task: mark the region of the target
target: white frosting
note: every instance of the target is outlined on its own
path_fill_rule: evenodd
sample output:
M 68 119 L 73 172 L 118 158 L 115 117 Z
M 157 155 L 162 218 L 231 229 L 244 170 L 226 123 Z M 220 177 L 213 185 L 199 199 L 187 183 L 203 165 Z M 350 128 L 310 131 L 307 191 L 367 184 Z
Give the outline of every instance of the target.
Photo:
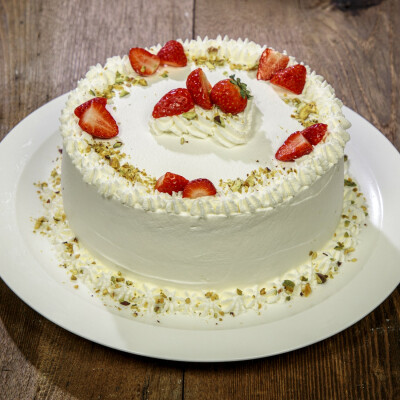
M 73 113 L 75 107 L 92 97 L 90 90 L 104 91 L 115 82 L 116 73 L 134 77 L 128 57 L 109 59 L 105 67 L 94 66 L 71 94 L 61 118 L 61 130 L 64 140 L 62 175 L 64 206 L 71 227 L 85 246 L 107 264 L 129 269 L 144 280 L 172 286 L 199 288 L 247 287 L 276 277 L 307 259 L 309 251 L 321 248 L 329 239 L 337 226 L 342 206 L 343 150 L 349 134 L 344 130 L 349 126 L 341 111 L 341 102 L 335 98 L 333 89 L 319 76 L 307 69 L 307 80 L 301 100 L 315 103 L 319 112 L 319 121 L 328 124 L 329 134 L 324 142 L 316 145 L 312 153 L 292 163 L 280 163 L 273 155 L 289 134 L 303 128 L 291 115 L 294 109 L 282 101 L 283 91 L 266 82 L 255 80 L 255 71 L 234 71 L 247 84 L 254 97 L 249 125 L 250 141 L 230 148 L 214 143 L 221 138 L 216 130 L 211 138 L 197 139 L 185 124 L 180 130 L 191 134 L 189 142 L 182 145 L 175 135 L 154 135 L 150 131 L 151 112 L 157 101 L 171 89 L 184 86 L 187 75 L 197 67 L 193 62 L 184 68 L 168 68 L 169 78 L 165 79 L 158 75 L 148 78 L 148 86 L 126 87 L 130 94 L 119 99 L 118 94 L 107 106 L 120 126 L 119 138 L 124 144 L 121 150 L 128 155 L 128 162 L 157 178 L 169 170 L 190 179 L 205 177 L 213 181 L 218 190 L 217 196 L 185 200 L 180 193 L 171 195 L 157 192 L 143 184 L 132 183 L 120 175 L 93 150 L 87 151 L 92 138 L 81 130 Z M 189 59 L 206 56 L 210 47 L 220 48 L 218 57 L 226 57 L 230 63 L 253 67 L 261 54 L 263 48 L 253 43 L 218 38 L 214 40 L 183 42 Z M 240 193 L 218 186 L 219 180 L 243 178 L 261 166 L 273 170 L 273 176 L 262 176 L 259 182 Z M 212 84 L 223 78 L 230 67 L 224 66 L 205 72 Z M 165 123 L 171 126 L 181 123 L 181 118 L 169 118 Z M 237 129 L 223 139 L 231 142 L 237 133 Z
M 316 146 L 311 154 L 291 163 L 299 173 L 279 176 L 240 195 L 231 192 L 225 193 L 220 192 L 217 196 L 192 200 L 161 193 L 148 192 L 147 188 L 139 184 L 133 185 L 120 176 L 93 151 L 86 153 L 87 140 L 91 141 L 91 137 L 80 129 L 73 113 L 75 107 L 92 97 L 90 90 L 104 90 L 115 81 L 115 72 L 135 76 L 127 57 L 110 57 L 104 69 L 99 65 L 91 68 L 84 79 L 79 82 L 76 90 L 72 92 L 61 117 L 61 131 L 64 138 L 64 146 L 72 161 L 79 170 L 87 183 L 94 184 L 100 192 L 131 207 L 161 212 L 204 216 L 214 214 L 246 213 L 255 209 L 266 209 L 288 200 L 297 193 L 314 183 L 342 158 L 344 146 L 349 137 L 345 129 L 350 125 L 341 112 L 342 103 L 335 96 L 332 87 L 308 68 L 307 81 L 301 98 L 307 102 L 314 101 L 319 111 L 319 121 L 328 124 L 329 132 L 326 141 Z M 178 141 L 163 135 L 157 140 L 150 134 L 148 125 L 154 105 L 168 90 L 184 85 L 185 78 L 195 65 L 191 63 L 185 68 L 168 68 L 170 78 L 164 79 L 157 75 L 148 79 L 149 87 L 135 86 L 130 89 L 131 94 L 121 99 L 116 97 L 113 101 L 117 109 L 113 112 L 112 105 L 108 107 L 120 125 L 120 137 L 124 144 L 123 151 L 129 154 L 133 164 L 158 178 L 168 170 L 183 175 L 188 179 L 207 177 L 217 185 L 220 179 L 246 178 L 246 174 L 262 165 L 281 170 L 284 165 L 274 159 L 275 152 L 291 132 L 302 129 L 298 122 L 290 118 L 291 108 L 277 98 L 280 91 L 268 82 L 254 80 L 255 72 L 234 71 L 247 84 L 254 95 L 254 107 L 260 100 L 263 106 L 254 124 L 254 138 L 246 145 L 227 149 L 205 140 L 193 140 L 183 146 Z M 206 55 L 209 47 L 220 47 L 221 54 L 230 59 L 231 63 L 253 66 L 262 52 L 262 47 L 253 43 L 218 38 L 217 40 L 184 41 L 184 46 L 190 58 Z M 211 84 L 215 83 L 221 74 L 219 69 L 206 72 Z M 138 132 L 148 132 L 148 135 L 134 135 Z M 138 116 L 133 123 L 131 116 Z M 264 116 L 270 112 L 271 119 Z
M 63 202 L 70 226 L 87 249 L 99 259 L 120 269 L 127 268 L 142 280 L 168 286 L 217 289 L 233 286 L 250 286 L 276 277 L 307 259 L 310 250 L 321 248 L 331 237 L 338 223 L 342 206 L 343 188 L 343 161 L 337 164 L 311 187 L 277 207 L 265 209 L 257 209 L 258 204 L 249 202 L 246 197 L 239 198 L 238 205 L 253 212 L 212 215 L 202 218 L 196 216 L 149 211 L 157 204 L 148 204 L 148 213 L 141 208 L 126 207 L 112 197 L 99 195 L 97 188 L 84 182 L 78 170 L 72 163 L 69 155 L 65 153 L 63 157 L 62 172 Z M 200 202 L 198 213 L 207 213 L 207 201 Z M 231 204 L 227 202 L 225 212 L 229 213 Z M 276 193 L 277 200 L 280 194 Z
M 317 252 L 310 254 L 304 264 L 298 266 L 269 281 L 260 281 L 255 285 L 247 286 L 243 283 L 236 287 L 228 287 L 221 291 L 211 293 L 208 288 L 194 289 L 189 287 L 179 288 L 168 286 L 158 286 L 139 279 L 131 273 L 123 273 L 103 265 L 80 243 L 75 238 L 75 232 L 71 230 L 67 221 L 62 218 L 64 212 L 59 180 L 60 162 L 57 162 L 48 186 L 37 185 L 45 212 L 37 231 L 49 238 L 54 245 L 61 265 L 71 276 L 71 285 L 85 283 L 98 295 L 102 297 L 102 302 L 116 306 L 120 310 L 136 317 L 149 314 L 175 314 L 199 315 L 207 318 L 220 318 L 229 313 L 236 315 L 252 310 L 257 312 L 266 311 L 272 304 L 286 302 L 290 298 L 303 294 L 307 283 L 313 291 L 318 284 L 316 272 L 331 278 L 342 268 L 350 267 L 341 265 L 346 261 L 356 262 L 358 235 L 366 221 L 366 208 L 365 199 L 358 190 L 353 192 L 353 187 L 345 186 L 341 220 L 334 235 L 324 248 Z M 292 293 L 288 292 L 283 285 L 285 280 L 290 280 L 295 286 Z
M 210 137 L 215 138 L 217 142 L 227 147 L 244 144 L 250 140 L 252 135 L 251 131 L 253 118 L 253 112 L 252 101 L 249 100 L 245 110 L 235 116 L 228 116 L 214 107 L 212 110 L 206 110 L 196 105 L 194 111 L 196 114 L 196 118 L 190 120 L 181 115 L 171 117 L 151 118 L 150 123 L 150 128 L 154 134 L 159 135 L 166 133 L 171 133 L 180 136 L 187 135 L 191 137 L 203 139 Z M 223 121 L 223 125 L 214 122 L 214 117 L 218 114 Z

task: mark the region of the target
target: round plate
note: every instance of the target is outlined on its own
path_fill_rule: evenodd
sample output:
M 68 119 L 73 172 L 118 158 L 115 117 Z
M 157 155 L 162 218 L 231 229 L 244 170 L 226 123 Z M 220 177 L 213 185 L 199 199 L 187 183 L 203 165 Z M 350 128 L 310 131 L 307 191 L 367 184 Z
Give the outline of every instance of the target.
M 175 315 L 134 319 L 103 305 L 101 301 L 81 285 L 80 290 L 75 290 L 64 270 L 59 267 L 53 248 L 46 238 L 33 233 L 33 219 L 41 215 L 41 205 L 32 182 L 47 179 L 57 157 L 61 141 L 58 130 L 60 113 L 68 95 L 63 95 L 35 111 L 15 127 L 0 144 L 0 221 L 0 276 L 21 299 L 38 312 L 56 324 L 80 336 L 109 347 L 136 354 L 179 361 L 229 361 L 259 358 L 289 351 L 320 341 L 352 325 L 378 306 L 399 285 L 400 271 L 397 264 L 400 254 L 400 185 L 396 177 L 400 176 L 400 154 L 379 131 L 356 113 L 345 108 L 345 116 L 354 124 L 350 130 L 351 140 L 346 149 L 350 162 L 350 172 L 357 180 L 367 200 L 369 211 L 368 224 L 360 236 L 360 241 L 355 255 L 360 261 L 343 265 L 335 278 L 320 286 L 307 298 L 297 298 L 287 303 L 272 305 L 260 315 L 250 312 L 238 317 L 226 317 L 222 322 L 212 319 Z

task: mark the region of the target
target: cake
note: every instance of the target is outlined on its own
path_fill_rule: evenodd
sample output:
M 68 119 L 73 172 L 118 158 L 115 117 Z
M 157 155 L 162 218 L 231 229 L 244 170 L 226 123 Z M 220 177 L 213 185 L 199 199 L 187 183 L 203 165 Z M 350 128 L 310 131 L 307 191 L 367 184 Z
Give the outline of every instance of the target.
M 80 243 L 107 266 L 119 271 L 128 271 L 136 280 L 161 287 L 207 292 L 253 287 L 282 276 L 304 263 L 331 240 L 343 213 L 344 147 L 349 138 L 346 130 L 350 125 L 342 114 L 342 104 L 325 80 L 292 57 L 252 42 L 218 37 L 214 40 L 204 39 L 177 41 L 183 47 L 186 65 L 174 66 L 167 54 L 155 68 L 137 67 L 128 55 L 110 58 L 104 67 L 99 64 L 91 68 L 70 95 L 61 116 L 61 131 L 63 138 L 62 173 L 62 196 L 68 223 Z M 154 116 L 156 106 L 168 93 L 186 89 L 188 76 L 200 68 L 213 88 L 223 80 L 239 82 L 251 94 L 243 111 L 235 113 L 213 103 L 208 110 L 195 103 L 176 115 Z M 113 137 L 104 138 L 88 133 L 81 114 L 93 104 L 113 117 Z M 186 186 L 199 179 L 210 182 L 215 190 L 199 197 L 185 195 Z M 184 179 L 183 189 L 168 193 L 158 189 L 167 172 Z M 279 79 L 294 69 L 304 71 L 303 87 L 299 93 L 297 74 L 289 83 L 290 91 Z M 293 157 L 279 157 L 292 145 L 304 152 Z M 160 45 L 147 49 L 150 54 L 162 54 L 164 47 Z M 308 138 L 307 133 L 325 126 L 322 133 Z

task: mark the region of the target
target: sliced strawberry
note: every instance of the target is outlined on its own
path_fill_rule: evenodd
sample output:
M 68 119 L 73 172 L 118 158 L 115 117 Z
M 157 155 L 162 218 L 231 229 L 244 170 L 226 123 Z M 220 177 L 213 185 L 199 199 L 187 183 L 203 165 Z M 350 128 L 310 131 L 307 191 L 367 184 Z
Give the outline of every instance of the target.
M 215 187 L 210 180 L 203 178 L 199 178 L 201 179 L 196 179 L 189 182 L 184 188 L 182 198 L 189 198 L 194 199 L 199 197 L 208 196 L 214 196 L 217 192 Z
M 259 63 L 257 74 L 257 80 L 269 80 L 277 72 L 285 68 L 289 61 L 289 57 L 274 50 L 269 48 L 265 49 L 260 58 Z
M 188 111 L 194 108 L 194 103 L 190 94 L 188 90 L 184 88 L 179 88 L 172 90 L 162 97 L 159 101 L 155 106 L 152 114 L 153 118 L 159 118 L 167 116 L 179 115 Z
M 183 67 L 187 65 L 187 58 L 184 52 L 184 48 L 183 48 L 182 44 L 174 40 L 170 40 L 163 46 L 157 54 L 161 61 L 161 64 L 164 64 L 176 67 Z
M 75 108 L 74 112 L 77 117 L 80 118 L 86 109 L 90 107 L 91 104 L 96 103 L 100 104 L 105 107 L 107 103 L 107 99 L 102 97 L 97 97 L 91 99 L 86 102 Z
M 305 85 L 306 79 L 306 68 L 302 65 L 298 64 L 279 71 L 272 76 L 270 82 L 274 84 L 282 87 L 296 94 L 301 94 Z
M 79 122 L 79 126 L 86 132 L 97 138 L 102 138 L 106 139 L 111 138 L 118 135 L 119 130 L 118 126 L 116 122 L 111 115 L 107 110 L 104 105 L 99 102 L 92 102 L 83 112 L 80 118 Z
M 313 147 L 308 141 L 302 134 L 301 132 L 295 132 L 288 137 L 284 143 L 278 150 L 275 155 L 275 158 L 281 161 L 292 161 L 305 155 L 310 153 L 313 149 Z
M 325 136 L 326 135 L 328 126 L 325 124 L 321 123 L 317 123 L 308 127 L 302 131 L 301 132 L 304 137 L 313 145 L 317 145 Z
M 172 192 L 178 192 L 183 191 L 185 187 L 189 181 L 182 176 L 172 173 L 168 172 L 161 177 L 156 181 L 155 189 L 161 192 L 171 194 L 172 196 Z
M 160 59 L 158 56 L 151 53 L 144 49 L 140 48 L 132 48 L 129 53 L 129 58 L 133 69 L 140 75 L 145 76 L 152 75 L 156 71 L 160 64 Z
M 205 109 L 209 110 L 212 108 L 212 104 L 210 94 L 212 87 L 202 69 L 198 68 L 191 72 L 188 77 L 186 81 L 186 86 L 190 93 L 194 101 L 194 103 Z
M 250 93 L 247 88 L 247 85 L 241 82 L 239 78 L 235 79 L 235 75 L 231 75 L 229 79 L 222 80 L 215 84 L 211 91 L 211 101 L 221 109 L 225 113 L 237 114 L 243 111 L 247 104 L 247 99 L 251 97 Z

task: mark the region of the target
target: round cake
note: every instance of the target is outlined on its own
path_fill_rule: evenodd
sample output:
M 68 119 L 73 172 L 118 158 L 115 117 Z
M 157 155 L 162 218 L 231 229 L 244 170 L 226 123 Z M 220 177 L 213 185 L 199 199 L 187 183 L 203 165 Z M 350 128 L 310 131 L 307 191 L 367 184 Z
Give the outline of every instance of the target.
M 182 47 L 187 65 L 175 66 L 161 44 L 143 51 L 154 56 L 155 72 L 151 63 L 138 69 L 135 63 L 141 60 L 133 48 L 128 56 L 110 58 L 104 66 L 93 66 L 70 95 L 61 117 L 61 130 L 63 138 L 62 189 L 64 207 L 70 226 L 82 244 L 107 265 L 128 270 L 143 281 L 165 286 L 210 289 L 251 286 L 278 277 L 307 260 L 310 252 L 321 249 L 332 236 L 340 218 L 343 200 L 343 158 L 349 124 L 342 113 L 342 104 L 323 78 L 285 54 L 252 42 L 218 37 L 214 40 L 171 41 Z M 247 104 L 242 112 L 233 112 L 224 108 L 214 91 L 223 80 L 236 87 Z M 206 108 L 194 101 L 188 78 L 199 73 L 209 81 L 211 105 Z M 157 114 L 167 95 L 186 94 L 189 89 L 192 99 L 172 115 Z M 93 112 L 106 116 L 105 126 L 89 127 Z M 183 181 L 182 186 L 172 191 L 163 189 L 170 176 Z M 198 194 L 198 182 L 215 190 Z M 304 81 L 300 93 L 297 71 L 304 71 Z M 111 137 L 99 135 L 97 129 L 114 132 Z M 220 98 L 227 104 L 225 92 Z

